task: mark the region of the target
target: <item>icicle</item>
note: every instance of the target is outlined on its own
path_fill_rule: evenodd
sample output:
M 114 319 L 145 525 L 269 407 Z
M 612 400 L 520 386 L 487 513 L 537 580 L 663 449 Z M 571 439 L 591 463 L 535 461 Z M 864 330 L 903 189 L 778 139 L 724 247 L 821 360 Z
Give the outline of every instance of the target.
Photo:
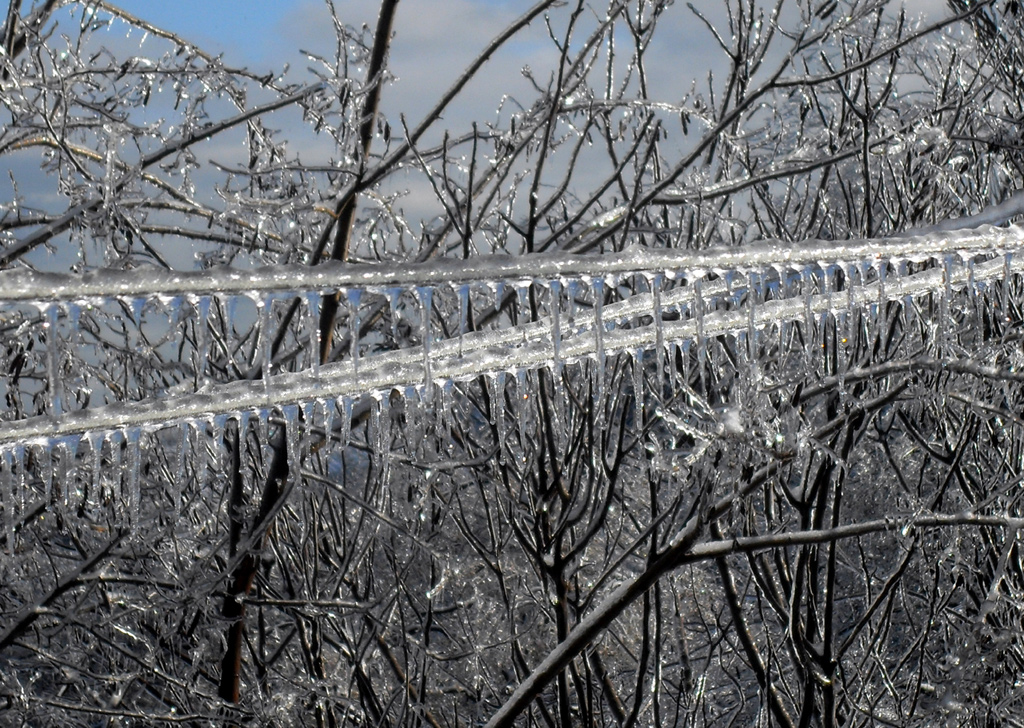
M 463 284 L 458 287 L 459 309 L 459 356 L 463 357 L 463 341 L 468 329 L 468 322 L 470 303 L 470 286 L 467 284 Z
M 127 508 L 129 525 L 133 530 L 138 529 L 140 522 L 140 510 L 142 498 L 141 493 L 141 429 L 137 427 L 130 427 L 125 431 L 127 459 L 126 476 L 126 492 L 125 497 Z
M 334 400 L 332 400 L 319 399 L 318 402 L 323 413 L 323 420 L 324 442 L 320 449 L 325 462 L 325 472 L 326 470 L 326 460 L 331 450 L 331 445 L 333 434 L 334 420 L 337 412 Z
M 314 424 L 315 412 L 317 401 L 309 401 L 302 404 L 302 423 L 303 421 L 300 454 L 301 461 L 309 462 L 314 450 L 314 436 L 315 438 Z
M 554 391 L 554 397 L 551 403 L 551 410 L 557 448 L 562 449 L 566 438 L 564 418 L 562 414 L 562 404 L 565 400 L 565 385 L 562 378 L 565 367 L 565 363 L 562 357 L 562 324 L 561 301 L 562 285 L 560 281 L 552 281 L 549 285 L 551 300 L 550 304 L 551 314 L 551 346 L 552 354 L 551 381 Z M 543 378 L 538 374 L 538 387 L 543 386 Z
M 643 375 L 643 360 L 644 352 L 643 348 L 637 348 L 634 353 L 631 364 L 632 372 L 632 382 L 635 399 L 634 427 L 637 432 L 641 432 L 644 425 L 644 398 Z
M 504 296 L 505 283 L 502 281 L 498 281 L 494 284 L 495 290 L 495 298 L 494 307 L 495 313 L 500 313 Z
M 83 500 L 82 507 L 87 509 L 91 503 L 97 505 L 102 505 L 104 499 L 103 495 L 101 474 L 102 470 L 102 451 L 105 438 L 104 434 L 100 432 L 93 432 L 88 435 L 92 462 L 91 469 L 91 487 L 90 491 Z
M 207 484 L 207 465 L 208 461 L 207 446 L 207 423 L 201 419 L 197 419 L 191 423 L 195 434 L 194 461 L 196 484 L 201 488 Z
M 338 399 L 337 402 L 341 419 L 338 438 L 339 450 L 343 453 L 347 448 L 349 443 L 351 427 L 353 404 L 351 399 L 346 396 Z
M 876 267 L 878 279 L 878 303 L 880 310 L 883 314 L 887 303 L 886 286 L 886 282 L 888 266 L 888 261 L 879 259 L 877 262 Z
M 659 273 L 649 279 L 649 286 L 652 297 L 652 321 L 655 331 L 655 359 L 657 368 L 655 381 L 657 385 L 656 399 L 660 400 L 664 396 L 665 378 L 665 348 L 662 301 L 661 294 L 665 279 L 664 275 Z
M 239 459 L 243 464 L 247 451 L 247 444 L 248 440 L 247 436 L 250 422 L 253 413 L 247 410 L 239 412 L 235 416 L 237 423 L 237 430 L 239 441 L 238 445 L 239 449 Z
M 181 295 L 175 295 L 177 296 L 161 297 L 161 300 L 165 308 L 170 314 L 170 323 L 175 326 L 180 324 L 186 319 L 184 305 L 185 298 Z
M 822 310 L 817 317 L 818 326 L 817 333 L 817 349 L 821 357 L 823 375 L 828 375 L 833 373 L 828 367 L 828 355 L 830 351 L 834 357 L 834 352 L 831 347 L 827 347 L 828 335 L 828 320 L 831 315 L 828 310 Z
M 908 276 L 908 263 L 906 259 L 901 259 L 895 267 L 896 286 L 900 292 L 901 310 L 904 331 L 910 331 L 914 310 L 913 298 L 904 292 L 902 284 L 903 280 Z M 904 335 L 903 340 L 903 347 L 908 356 L 910 355 L 910 337 Z
M 172 492 L 173 518 L 176 522 L 182 511 L 182 495 L 187 483 L 186 465 L 188 450 L 188 436 L 189 428 L 187 422 L 181 421 L 178 426 L 180 444 L 175 455 L 176 459 L 175 466 L 172 471 L 175 475 L 175 481 L 170 484 Z
M 679 374 L 682 380 L 682 388 L 686 388 L 690 387 L 692 377 L 691 374 L 690 351 L 693 343 L 689 338 L 677 343 L 677 348 L 679 352 L 679 357 L 681 361 L 681 370 Z M 672 391 L 679 392 L 679 379 L 677 378 Z
M 696 367 L 702 386 L 706 387 L 704 366 L 707 352 L 707 348 L 704 331 L 704 302 L 702 292 L 702 274 L 698 272 L 692 280 L 693 296 L 693 316 L 695 321 L 696 333 L 697 356 Z
M 679 381 L 678 383 L 679 373 L 676 364 L 678 346 L 676 342 L 669 341 L 666 345 L 666 352 L 668 357 L 667 368 L 666 366 L 669 392 L 669 400 L 679 389 Z M 665 398 L 665 391 L 663 387 L 661 396 Z
M 552 327 L 551 334 L 554 370 L 560 376 L 562 367 L 561 352 L 561 330 L 560 299 L 561 283 L 556 280 L 550 281 L 550 306 Z
M 939 330 L 940 357 L 947 357 L 951 356 L 949 341 L 949 331 L 951 327 L 950 316 L 950 307 L 952 300 L 952 274 L 953 258 L 952 254 L 943 256 L 943 293 L 940 301 Z
M 516 389 L 515 412 L 517 419 L 520 443 L 519 458 L 524 461 L 529 448 L 527 442 L 529 430 L 529 419 L 531 403 L 527 371 L 521 368 L 516 371 Z
M 350 356 L 353 363 L 354 370 L 358 371 L 360 333 L 361 324 L 360 315 L 360 305 L 362 289 L 356 288 L 347 290 L 347 298 L 349 309 L 349 322 Z
M 409 457 L 414 459 L 418 457 L 424 436 L 424 414 L 420 394 L 415 386 L 407 386 L 404 391 L 404 404 L 406 424 L 405 430 L 407 445 L 406 449 Z
M 434 440 L 439 444 L 439 453 L 451 457 L 454 452 L 454 445 L 455 441 L 452 436 L 452 424 L 456 419 L 455 409 L 457 406 L 454 394 L 455 383 L 450 379 L 446 379 L 440 390 L 440 406 L 437 419 L 437 436 Z
M 400 296 L 402 292 L 400 288 L 389 288 L 387 294 L 389 305 L 392 340 L 395 346 L 398 347 L 398 305 Z
M 560 281 L 554 279 L 550 284 L 550 303 L 552 327 L 553 364 L 550 374 L 552 380 L 554 395 L 551 405 L 554 427 L 556 435 L 556 445 L 561 452 L 564 448 L 567 437 L 565 430 L 563 411 L 563 404 L 566 400 L 563 377 L 564 373 L 564 362 L 562 358 L 562 327 L 560 306 L 562 285 Z
M 2 451 L 2 463 L 0 463 L 0 497 L 2 497 L 3 519 L 3 525 L 5 537 L 5 551 L 9 554 L 14 552 L 16 518 L 14 511 L 14 502 L 15 498 L 13 464 L 11 450 L 5 447 Z
M 46 359 L 48 386 L 50 398 L 50 413 L 54 418 L 59 416 L 63 413 L 62 402 L 62 388 L 60 372 L 60 358 L 58 348 L 58 315 L 59 311 L 58 304 L 54 303 L 46 306 L 44 327 L 46 331 L 47 346 Z
M 259 446 L 261 459 L 264 463 L 270 463 L 273 457 L 273 448 L 270 442 L 270 426 L 269 424 L 270 412 L 269 408 L 260 408 L 257 413 L 257 442 Z
M 211 446 L 213 457 L 211 464 L 214 471 L 214 477 L 215 481 L 225 475 L 227 470 L 226 460 L 227 450 L 225 443 L 228 415 L 224 414 L 218 414 L 212 419 L 211 438 Z
M 314 376 L 319 379 L 321 375 L 320 366 L 321 334 L 319 325 L 321 300 L 321 294 L 317 291 L 313 290 L 305 292 L 304 296 L 309 322 L 307 329 L 310 333 L 309 338 L 310 360 Z
M 1010 320 L 1010 304 L 1011 298 L 1010 291 L 1012 271 L 1012 262 L 1013 252 L 1007 252 L 1004 256 L 1004 268 L 1002 278 L 1001 302 L 1003 321 L 1007 324 Z
M 853 314 L 848 308 L 837 311 L 835 323 L 838 341 L 837 362 L 838 389 L 841 401 L 845 401 L 846 394 L 845 383 L 846 372 L 851 360 L 850 352 L 851 346 L 851 325 L 850 320 Z
M 759 272 L 751 271 L 749 275 L 749 283 L 747 301 L 747 337 L 748 354 L 752 367 L 756 367 L 758 358 L 758 330 L 756 324 L 756 313 L 758 305 L 762 302 L 764 297 L 763 278 Z
M 566 285 L 567 290 L 568 318 L 571 333 L 578 333 L 577 310 L 577 302 L 580 284 L 578 280 L 574 279 L 570 279 Z
M 835 290 L 835 274 L 837 267 L 835 263 L 831 262 L 819 262 L 822 278 L 822 291 L 827 297 L 831 304 L 831 297 Z
M 114 509 L 115 523 L 119 525 L 124 525 L 127 513 L 122 509 L 115 487 L 123 493 L 126 483 L 125 465 L 122 450 L 122 441 L 125 436 L 120 430 L 114 430 L 109 434 L 110 450 L 110 468 L 111 477 L 109 485 L 105 490 L 103 502 L 109 502 Z
M 14 479 L 15 497 L 12 503 L 14 507 L 13 510 L 19 513 L 24 513 L 28 495 L 28 480 L 26 468 L 25 445 L 20 443 L 14 446 Z
M 288 478 L 291 483 L 296 484 L 300 482 L 301 455 L 301 441 L 297 405 L 285 405 L 281 409 L 284 420 L 287 457 L 289 474 Z
M 529 302 L 529 283 L 520 283 L 516 286 L 517 306 L 517 325 L 522 325 L 532 320 L 530 303 Z
M 499 459 L 505 463 L 505 448 L 508 442 L 508 436 L 505 412 L 504 392 L 505 384 L 505 372 L 498 372 L 487 377 L 492 410 L 493 422 L 498 432 Z
M 875 268 L 870 260 L 861 260 L 858 265 L 859 271 L 859 282 L 860 287 L 866 290 L 869 284 L 870 278 L 869 273 Z M 877 319 L 879 312 L 878 302 L 876 301 L 867 305 L 867 314 L 870 319 Z
M 51 458 L 50 462 L 51 466 L 49 480 L 46 484 L 47 490 L 49 494 L 48 499 L 56 508 L 58 513 L 62 516 L 66 515 L 68 510 L 68 493 L 74 483 L 74 474 L 71 467 L 73 460 L 68 454 L 71 447 L 71 441 L 77 438 L 66 437 L 55 442 L 51 456 L 56 458 L 55 466 Z
M 813 268 L 809 266 L 804 266 L 800 273 L 804 304 L 803 309 L 803 332 L 807 371 L 812 373 L 817 371 L 819 355 L 821 351 L 820 344 L 822 340 L 817 334 L 817 328 L 813 308 L 815 289 L 813 277 Z
M 845 266 L 845 284 L 847 295 L 847 302 L 845 311 L 843 332 L 842 337 L 845 348 L 845 353 L 848 354 L 850 345 L 852 345 L 853 335 L 853 326 L 855 313 L 854 290 L 855 286 L 854 281 L 854 273 L 856 269 L 855 265 L 851 263 Z
M 417 295 L 420 301 L 421 315 L 421 334 L 423 354 L 424 381 L 423 396 L 424 402 L 429 404 L 432 399 L 433 384 L 432 380 L 431 345 L 432 334 L 430 324 L 432 309 L 432 288 L 425 286 L 416 288 Z
M 977 306 L 977 298 L 978 288 L 975 276 L 975 261 L 973 257 L 969 257 L 966 262 L 968 273 L 968 292 L 972 306 Z
M 792 352 L 791 348 L 786 345 L 789 344 L 791 321 L 783 319 L 778 322 L 779 350 L 781 359 L 787 358 Z
M 381 412 L 381 395 L 375 393 L 373 400 L 370 404 L 370 413 L 367 431 L 367 444 L 371 451 L 372 456 L 378 459 L 382 457 L 383 447 L 383 438 L 381 421 L 382 417 Z
M 809 345 L 812 334 L 814 317 L 812 308 L 814 293 L 813 274 L 813 270 L 810 266 L 806 266 L 800 271 L 802 293 L 804 301 L 804 320 L 805 334 Z
M 208 319 L 211 302 L 210 296 L 200 296 L 193 304 L 196 308 L 197 315 L 194 324 L 194 332 L 196 344 L 195 385 L 197 390 L 203 387 L 207 382 L 206 367 L 209 356 L 209 346 Z
M 378 451 L 382 481 L 387 482 L 390 466 L 392 446 L 392 416 L 391 407 L 394 390 L 387 390 L 380 399 L 379 404 Z
M 69 338 L 65 345 L 70 347 L 73 343 L 77 334 L 81 331 L 80 320 L 82 311 L 82 307 L 79 303 L 73 302 L 68 302 L 65 306 L 65 314 L 68 324 Z
M 59 441 L 57 442 L 49 442 L 38 445 L 35 449 L 34 459 L 38 466 L 39 475 L 43 485 L 43 493 L 44 503 L 48 506 L 54 502 L 53 493 L 53 455 L 58 454 Z
M 604 294 L 604 281 L 600 277 L 593 279 L 591 286 L 594 302 L 594 322 L 596 357 L 597 381 L 595 392 L 595 408 L 598 423 L 603 421 L 602 413 L 604 412 L 605 386 L 605 374 L 606 358 L 604 346 L 604 335 L 605 335 L 603 314 Z
M 271 396 L 270 387 L 270 381 L 272 373 L 272 363 L 273 341 L 271 331 L 272 325 L 273 295 L 267 295 L 258 302 L 260 325 L 259 339 L 261 350 L 261 372 L 264 388 L 269 401 Z

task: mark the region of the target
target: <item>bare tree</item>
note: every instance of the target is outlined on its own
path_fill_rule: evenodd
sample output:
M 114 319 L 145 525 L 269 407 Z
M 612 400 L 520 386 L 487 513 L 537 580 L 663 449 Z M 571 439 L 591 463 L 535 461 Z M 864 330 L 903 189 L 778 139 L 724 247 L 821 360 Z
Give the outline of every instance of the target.
M 1019 217 L 1024 211 L 1019 137 L 1021 32 L 1017 4 L 951 2 L 948 16 L 927 26 L 880 1 L 732 0 L 708 11 L 657 0 L 536 3 L 481 50 L 422 120 L 384 114 L 400 2 L 383 0 L 373 29 L 346 26 L 338 4 L 324 3 L 337 37 L 334 56 L 312 56 L 308 77 L 238 69 L 109 2 L 11 3 L 3 29 L 1 152 L 14 193 L 0 217 L 0 387 L 5 401 L 0 432 L 0 708 L 21 724 L 430 725 L 1019 725 L 1023 576 L 1017 543 L 1022 467 Z M 541 30 L 552 67 L 522 70 L 533 95 L 500 97 L 494 118 L 459 121 L 446 112 L 503 46 Z M 716 49 L 709 65 L 668 89 L 658 59 L 680 30 Z M 123 51 L 124 29 L 149 39 Z M 433 199 L 425 220 L 414 200 Z

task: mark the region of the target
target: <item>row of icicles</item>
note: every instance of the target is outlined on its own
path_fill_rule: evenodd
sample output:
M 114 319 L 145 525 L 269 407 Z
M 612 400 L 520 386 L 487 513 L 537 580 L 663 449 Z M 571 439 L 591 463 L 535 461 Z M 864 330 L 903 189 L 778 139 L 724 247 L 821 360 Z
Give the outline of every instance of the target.
M 795 321 L 814 340 L 829 315 L 846 327 L 854 310 L 874 310 L 883 302 L 938 294 L 941 320 L 946 321 L 955 292 L 994 293 L 1005 301 L 1007 283 L 1022 267 L 1017 258 L 999 249 L 982 256 L 973 251 L 941 254 L 926 262 L 873 258 L 850 263 L 836 261 L 792 267 L 782 264 L 756 270 L 647 270 L 573 278 L 491 280 L 424 286 L 351 287 L 340 292 L 346 334 L 372 324 L 339 362 L 320 366 L 316 358 L 320 304 L 325 291 L 160 296 L 5 304 L 0 299 L 0 316 L 15 328 L 18 321 L 39 321 L 47 386 L 44 413 L 7 423 L 0 435 L 0 499 L 3 505 L 2 537 L 10 548 L 18 522 L 42 502 L 65 517 L 111 506 L 115 523 L 138 525 L 147 470 L 147 454 L 157 447 L 165 452 L 166 506 L 173 514 L 182 511 L 181 484 L 224 473 L 225 434 L 231 428 L 254 436 L 262 448 L 268 447 L 275 427 L 283 426 L 292 474 L 315 453 L 313 432 L 330 432 L 334 451 L 348 447 L 354 416 L 366 414 L 368 448 L 386 454 L 392 397 L 403 400 L 408 422 L 421 434 L 407 439 L 416 447 L 428 421 L 442 432 L 454 426 L 459 384 L 484 375 L 493 401 L 529 402 L 539 368 L 551 369 L 559 398 L 564 367 L 590 361 L 597 380 L 593 395 L 598 412 L 607 396 L 608 358 L 623 353 L 633 358 L 633 389 L 643 402 L 644 367 L 657 373 L 650 381 L 663 381 L 678 347 L 699 366 L 708 366 L 708 342 L 719 335 L 739 335 L 751 349 L 765 330 Z M 105 365 L 101 359 L 78 366 L 75 353 L 83 349 L 83 316 L 92 330 L 112 321 L 134 332 L 136 342 L 160 340 L 163 354 L 177 351 L 189 364 L 177 381 L 145 399 L 117 402 L 114 391 L 106 391 L 107 404 L 76 409 L 66 372 Z M 511 428 L 526 428 L 524 409 L 495 408 L 491 418 L 503 441 L 511 440 Z M 285 312 L 296 300 L 302 303 L 274 363 L 269 356 Z M 243 378 L 221 383 L 227 351 Z

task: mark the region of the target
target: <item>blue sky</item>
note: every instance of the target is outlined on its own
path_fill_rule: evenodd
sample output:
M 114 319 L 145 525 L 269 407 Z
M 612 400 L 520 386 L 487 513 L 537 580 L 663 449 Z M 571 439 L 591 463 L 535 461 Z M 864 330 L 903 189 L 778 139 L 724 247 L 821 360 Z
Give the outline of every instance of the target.
M 334 57 L 335 35 L 324 0 L 176 0 L 114 0 L 121 8 L 158 26 L 176 33 L 214 55 L 223 53 L 227 66 L 244 66 L 261 73 L 281 69 L 286 62 L 300 75 L 312 62 L 298 52 L 303 49 Z M 522 0 L 403 0 L 399 4 L 395 30 L 397 35 L 391 58 L 391 70 L 398 78 L 385 95 L 385 112 L 403 112 L 414 120 L 459 74 L 485 44 L 532 3 Z M 486 96 L 486 103 L 493 111 L 500 99 L 499 89 L 513 93 L 522 80 L 519 70 L 528 63 L 537 68 L 542 59 L 532 56 L 529 44 L 518 43 L 501 52 L 488 65 L 478 91 Z M 334 6 L 343 23 L 352 26 L 375 26 L 380 0 L 334 0 Z M 531 32 L 543 33 L 543 25 L 537 22 Z M 481 107 L 470 101 L 476 114 Z
M 179 34 L 209 50 L 227 53 L 230 61 L 246 63 L 263 60 L 277 43 L 277 29 L 301 6 L 310 4 L 299 0 L 180 0 L 173 2 L 162 0 L 121 0 L 117 4 L 125 10 L 158 26 Z M 229 58 L 243 54 L 245 58 Z
M 171 3 L 164 0 L 120 0 L 117 4 L 128 12 L 174 32 L 214 52 L 224 52 L 229 63 L 246 64 L 270 63 L 300 46 L 304 28 L 313 40 L 331 25 L 323 0 L 177 0 Z M 377 0 L 335 0 L 335 7 L 346 23 L 357 26 L 365 22 L 372 26 L 376 19 Z M 476 11 L 504 9 L 503 17 L 512 17 L 533 3 L 514 0 L 468 0 Z M 423 4 L 404 2 L 399 5 L 399 20 L 411 21 L 409 15 L 423 16 Z M 430 4 L 442 16 L 447 3 L 433 0 Z

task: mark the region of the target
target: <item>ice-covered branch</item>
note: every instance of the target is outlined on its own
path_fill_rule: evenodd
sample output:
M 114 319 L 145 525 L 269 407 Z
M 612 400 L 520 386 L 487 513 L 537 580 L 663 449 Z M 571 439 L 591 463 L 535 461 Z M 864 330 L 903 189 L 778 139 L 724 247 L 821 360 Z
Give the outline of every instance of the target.
M 1024 216 L 1024 190 L 1018 190 L 1001 203 L 989 206 L 975 214 L 947 220 L 931 226 L 914 229 L 895 237 L 906 238 L 935 235 L 953 231 L 970 229 L 993 225 L 1003 225 L 1018 217 Z

